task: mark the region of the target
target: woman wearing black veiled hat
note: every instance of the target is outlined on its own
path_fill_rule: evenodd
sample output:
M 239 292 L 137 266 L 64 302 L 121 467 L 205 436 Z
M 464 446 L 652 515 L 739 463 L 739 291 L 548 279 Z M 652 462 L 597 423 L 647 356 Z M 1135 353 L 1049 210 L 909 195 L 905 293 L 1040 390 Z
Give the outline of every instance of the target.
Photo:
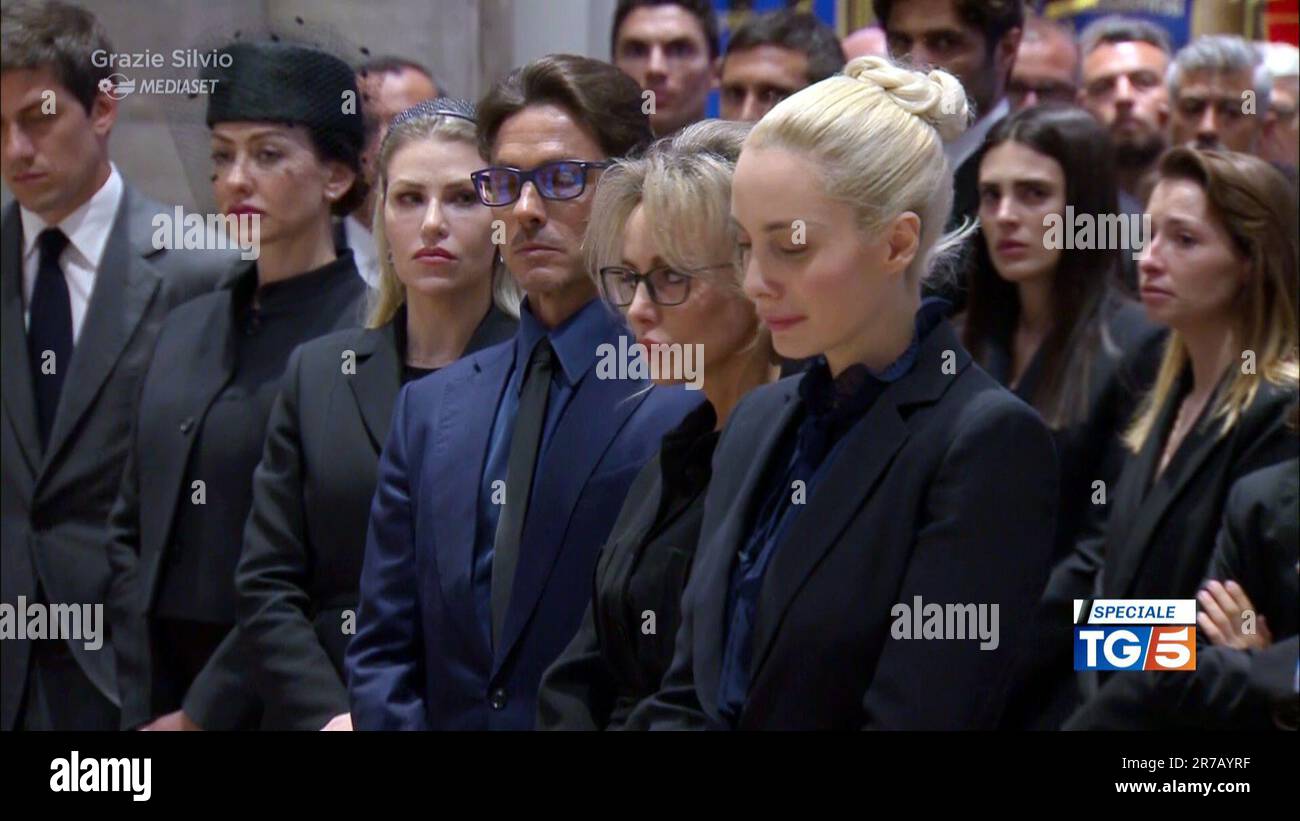
M 474 108 L 464 101 L 438 97 L 404 111 L 393 121 L 378 157 L 374 225 L 381 274 L 365 328 L 344 330 L 306 343 L 291 357 L 282 391 L 272 413 L 263 457 L 254 477 L 252 508 L 237 576 L 239 618 L 268 727 L 313 730 L 351 728 L 343 662 L 358 603 L 360 574 L 380 452 L 401 385 L 477 350 L 513 337 L 517 310 L 510 277 L 498 262 L 491 239 L 492 212 L 479 201 L 469 174 L 483 164 L 476 148 Z
M 252 475 L 261 455 L 267 419 L 290 352 L 302 342 L 358 323 L 365 288 L 349 252 L 335 253 L 330 215 L 348 211 L 362 198 L 358 174 L 364 131 L 352 68 L 323 51 L 287 43 L 244 43 L 223 48 L 206 113 L 211 133 L 214 194 L 223 214 L 255 216 L 261 231 L 241 232 L 241 240 L 257 240 L 258 255 L 224 288 L 178 307 L 165 319 L 142 389 L 124 481 L 110 520 L 109 558 L 115 575 L 108 599 L 125 729 L 233 729 L 259 726 L 262 714 L 236 624 L 234 575 L 252 495 Z

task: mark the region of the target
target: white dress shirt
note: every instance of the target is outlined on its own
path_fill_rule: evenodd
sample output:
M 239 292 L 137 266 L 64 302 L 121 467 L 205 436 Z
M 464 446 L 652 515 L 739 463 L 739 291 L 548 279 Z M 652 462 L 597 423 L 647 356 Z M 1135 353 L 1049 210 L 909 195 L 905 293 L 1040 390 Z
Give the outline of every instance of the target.
M 361 277 L 372 290 L 378 287 L 380 275 L 376 247 L 372 232 L 353 216 L 349 214 L 343 221 L 347 245 L 353 252 L 354 262 Z
M 57 225 L 70 240 L 60 256 L 59 262 L 67 283 L 71 305 L 73 340 L 74 345 L 79 337 L 109 234 L 121 203 L 124 188 L 122 179 L 115 166 L 110 165 L 110 175 L 97 192 L 85 203 Z M 23 295 L 25 328 L 30 325 L 30 304 L 39 265 L 38 236 L 49 226 L 41 217 L 19 205 L 23 239 Z

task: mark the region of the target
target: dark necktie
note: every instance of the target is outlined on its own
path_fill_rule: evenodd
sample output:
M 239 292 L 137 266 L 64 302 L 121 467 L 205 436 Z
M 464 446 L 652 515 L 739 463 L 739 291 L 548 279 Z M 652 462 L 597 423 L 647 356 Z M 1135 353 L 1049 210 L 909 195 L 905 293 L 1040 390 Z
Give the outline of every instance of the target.
M 48 228 L 38 236 L 39 256 L 38 270 L 29 306 L 28 346 L 41 446 L 45 448 L 56 412 L 63 382 L 70 364 L 73 348 L 72 312 L 68 286 L 58 258 L 69 243 L 68 237 L 58 228 Z M 45 352 L 53 353 L 52 360 Z
M 553 351 L 548 339 L 543 338 L 534 349 L 524 381 L 516 416 L 508 455 L 505 502 L 499 516 L 494 543 L 490 592 L 493 647 L 500 641 L 518 562 L 522 532 L 529 502 L 533 477 L 545 420 L 553 367 Z

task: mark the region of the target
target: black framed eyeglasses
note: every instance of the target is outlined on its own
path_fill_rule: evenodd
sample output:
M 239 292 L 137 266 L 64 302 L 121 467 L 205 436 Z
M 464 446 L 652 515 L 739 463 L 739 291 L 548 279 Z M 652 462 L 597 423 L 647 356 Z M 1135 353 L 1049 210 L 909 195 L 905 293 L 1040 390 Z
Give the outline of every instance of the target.
M 541 197 L 552 200 L 569 200 L 581 196 L 586 187 L 589 171 L 607 168 L 611 163 L 607 161 L 585 161 L 564 160 L 545 163 L 527 171 L 511 167 L 495 166 L 476 171 L 470 174 L 480 201 L 487 206 L 496 207 L 508 205 L 518 200 L 521 195 L 524 184 L 532 182 Z
M 637 288 L 644 281 L 652 303 L 662 306 L 672 306 L 681 304 L 689 298 L 691 283 L 697 272 L 733 266 L 729 263 L 725 263 L 687 271 L 664 267 L 655 268 L 644 274 L 626 266 L 606 266 L 599 270 L 602 292 L 606 300 L 618 308 L 627 307 L 634 301 Z

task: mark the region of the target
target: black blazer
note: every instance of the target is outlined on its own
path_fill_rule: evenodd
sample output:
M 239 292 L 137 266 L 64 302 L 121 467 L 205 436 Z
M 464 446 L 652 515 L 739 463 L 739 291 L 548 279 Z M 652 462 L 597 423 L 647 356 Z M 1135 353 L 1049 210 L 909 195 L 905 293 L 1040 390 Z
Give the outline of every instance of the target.
M 1054 569 L 1044 601 L 1058 612 L 1064 642 L 1069 632 L 1074 598 L 1193 598 L 1207 571 L 1231 485 L 1246 474 L 1297 456 L 1300 451 L 1296 436 L 1284 426 L 1286 410 L 1296 399 L 1296 389 L 1264 382 L 1229 434 L 1220 436 L 1221 420 L 1199 419 L 1159 478 L 1150 482 L 1183 397 L 1192 385 L 1189 368 L 1165 402 L 1141 451 L 1130 456 L 1108 500 L 1110 509 L 1103 523 L 1099 516 L 1091 517 L 1089 533 L 1082 536 L 1074 553 Z M 1083 698 L 1090 697 L 1105 676 L 1079 676 Z
M 156 704 L 155 691 L 160 689 L 152 657 L 154 650 L 150 626 L 180 498 L 189 490 L 183 485 L 193 445 L 215 399 L 233 377 L 238 328 L 234 324 L 234 289 L 255 286 L 251 264 L 227 287 L 194 300 L 170 313 L 162 329 L 142 387 L 119 494 L 109 518 L 107 552 L 113 572 L 108 608 L 122 694 L 122 727 L 132 728 L 175 706 Z M 260 707 L 254 690 L 247 678 L 238 628 L 231 630 L 186 694 L 184 709 L 202 728 L 245 727 Z M 360 321 L 360 305 L 365 286 L 357 276 L 354 289 L 322 301 L 316 320 L 331 330 L 354 326 Z
M 257 689 L 264 698 L 264 726 L 318 730 L 334 716 L 349 711 L 343 660 L 351 630 L 345 615 L 355 624 L 360 573 L 379 456 L 388 435 L 393 406 L 401 384 L 405 352 L 399 349 L 398 323 L 405 323 L 405 310 L 379 329 L 348 329 L 305 343 L 294 352 L 286 369 L 285 384 L 271 413 L 263 458 L 254 476 L 253 502 L 236 577 L 239 619 Z M 511 338 L 518 322 L 493 306 L 468 341 L 467 354 Z M 344 367 L 348 350 L 355 355 L 355 369 Z
M 637 704 L 655 693 L 672 659 L 675 637 L 680 621 L 680 598 L 690 572 L 702 521 L 709 459 L 717 434 L 711 430 L 717 419 L 711 406 L 701 404 L 678 429 L 664 436 L 664 446 L 634 479 L 609 540 L 597 559 L 592 599 L 579 630 L 562 655 L 544 674 L 538 696 L 538 728 L 561 730 L 621 729 Z M 665 458 L 675 487 L 665 504 Z M 702 435 L 690 429 L 708 426 Z M 653 633 L 646 615 L 653 614 Z M 704 449 L 703 456 L 687 451 Z
M 1058 470 L 1050 434 L 1036 414 L 973 364 L 946 321 L 924 337 L 913 369 L 886 389 L 840 444 L 842 449 L 772 559 L 757 601 L 750 690 L 738 723 L 741 729 L 990 728 L 1002 711 L 1011 653 L 1023 636 L 1020 615 L 1034 603 L 1047 571 L 1055 518 Z M 724 642 L 724 613 L 732 566 L 745 537 L 760 480 L 773 449 L 801 406 L 796 379 L 787 379 L 749 393 L 736 408 L 718 444 L 695 564 L 682 600 L 683 613 L 673 660 L 659 692 L 632 713 L 630 728 L 700 728 L 722 725 L 717 702 Z M 979 640 L 925 641 L 890 637 L 896 604 L 912 606 L 917 595 L 924 604 L 998 604 L 1000 641 L 996 649 L 980 650 Z
M 1091 360 L 1084 411 L 1073 422 L 1053 431 L 1062 477 L 1054 562 L 1065 558 L 1073 548 L 1093 506 L 1093 481 L 1102 480 L 1109 494 L 1124 464 L 1126 451 L 1120 438 L 1158 369 L 1166 334 L 1164 329 L 1149 322 L 1141 305 L 1111 292 L 1100 305 L 1100 321 L 1104 331 Z M 991 339 L 986 346 L 985 369 L 1002 384 L 1007 386 L 1011 379 L 1012 351 L 1008 340 Z M 1046 375 L 1041 350 L 1029 363 L 1013 392 L 1029 403 Z
M 1127 452 L 1121 437 L 1157 371 L 1165 340 L 1165 330 L 1147 321 L 1143 307 L 1113 292 L 1100 305 L 1103 333 L 1093 354 L 1084 412 L 1073 422 L 1052 431 L 1061 465 L 1061 487 L 1053 564 L 1066 560 L 1094 514 L 1104 516 L 1105 507 L 1096 508 L 1095 481 L 1103 481 L 1107 502 L 1111 501 Z M 1033 616 L 1033 635 L 1020 662 L 1004 720 L 1007 729 L 1056 729 L 1077 705 L 1070 642 L 1061 638 L 1070 623 L 1059 607 L 1043 604 Z M 988 372 L 1004 385 L 1010 381 L 1012 357 L 1009 340 L 990 339 L 985 349 Z M 1041 354 L 1030 361 L 1014 391 L 1029 402 L 1045 375 Z
M 46 448 L 42 453 L 28 361 L 22 290 L 22 228 L 17 202 L 4 209 L 0 238 L 0 400 L 0 600 L 16 607 L 19 597 L 38 602 L 38 586 L 46 601 L 83 604 L 104 603 L 111 573 L 104 553 L 105 523 L 117 491 L 127 453 L 127 440 L 141 380 L 163 318 L 172 307 L 211 290 L 233 270 L 238 256 L 233 252 L 154 249 L 152 217 L 172 211 L 125 184 L 123 197 L 109 234 Z M 0 730 L 14 729 L 28 675 L 31 642 L 8 638 L 0 643 Z M 112 652 L 88 652 L 80 640 L 68 643 L 82 672 L 110 702 L 119 703 Z
M 1166 403 L 1143 449 L 1129 460 L 1116 486 L 1104 535 L 1104 559 L 1096 595 L 1107 598 L 1189 598 L 1194 596 L 1207 570 L 1232 483 L 1253 471 L 1296 457 L 1300 450 L 1296 436 L 1285 425 L 1285 412 L 1298 396 L 1295 388 L 1262 383 L 1254 400 L 1227 436 L 1219 436 L 1220 421 L 1199 420 L 1154 485 L 1151 480 L 1183 394 L 1190 385 L 1190 372 Z M 1092 538 L 1091 546 L 1096 547 L 1099 537 Z
M 1233 485 L 1207 579 L 1236 580 L 1246 591 L 1257 611 L 1268 619 L 1275 643 L 1265 650 L 1248 652 L 1202 643 L 1197 649 L 1196 671 L 1110 677 L 1100 691 L 1070 719 L 1067 729 L 1296 729 L 1296 698 L 1294 687 L 1300 594 L 1300 462 L 1292 459 L 1250 474 Z

